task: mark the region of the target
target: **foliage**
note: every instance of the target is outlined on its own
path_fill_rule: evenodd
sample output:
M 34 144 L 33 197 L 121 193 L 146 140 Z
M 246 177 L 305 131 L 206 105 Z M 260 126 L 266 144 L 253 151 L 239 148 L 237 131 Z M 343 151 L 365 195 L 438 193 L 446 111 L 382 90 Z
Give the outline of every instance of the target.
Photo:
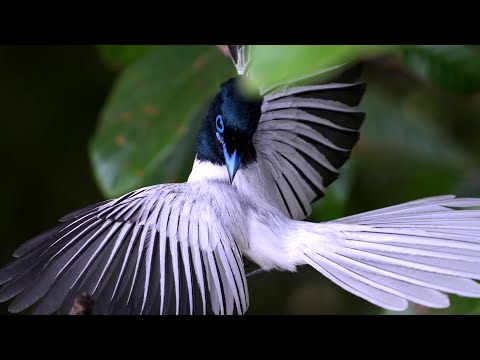
M 205 106 L 211 96 L 225 79 L 235 74 L 228 60 L 220 56 L 214 47 L 202 46 L 177 46 L 153 47 L 148 51 L 142 48 L 142 52 L 137 51 L 135 46 L 125 46 L 122 50 L 115 51 L 102 47 L 102 54 L 108 53 L 107 60 L 116 61 L 112 54 L 118 54 L 121 63 L 126 59 L 136 59 L 121 73 L 101 114 L 99 127 L 90 149 L 97 180 L 101 188 L 107 196 L 114 197 L 133 189 L 153 183 L 172 182 L 187 175 L 194 151 L 195 139 L 200 122 L 198 118 L 200 110 Z

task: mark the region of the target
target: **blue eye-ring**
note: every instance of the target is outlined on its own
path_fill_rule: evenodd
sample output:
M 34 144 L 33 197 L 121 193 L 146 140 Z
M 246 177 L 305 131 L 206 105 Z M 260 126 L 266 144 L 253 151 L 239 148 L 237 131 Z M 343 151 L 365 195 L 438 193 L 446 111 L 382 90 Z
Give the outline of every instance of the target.
M 216 126 L 217 130 L 220 134 L 224 132 L 224 126 L 223 119 L 221 115 L 218 115 L 216 118 Z

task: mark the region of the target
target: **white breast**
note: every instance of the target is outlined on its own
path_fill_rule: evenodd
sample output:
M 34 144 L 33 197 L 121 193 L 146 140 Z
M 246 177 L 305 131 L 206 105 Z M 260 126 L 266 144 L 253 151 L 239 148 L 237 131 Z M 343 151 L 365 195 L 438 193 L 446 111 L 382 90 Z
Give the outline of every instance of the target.
M 220 188 L 208 184 L 223 183 L 221 191 L 229 194 L 223 194 L 226 203 L 225 208 L 239 202 L 235 208 L 242 212 L 237 215 L 238 221 L 235 225 L 243 228 L 246 233 L 247 241 L 237 241 L 240 251 L 266 270 L 275 268 L 295 271 L 295 266 L 288 249 L 288 238 L 295 231 L 294 226 L 295 222 L 291 221 L 282 211 L 273 187 L 274 182 L 270 174 L 262 164 L 261 159 L 245 168 L 239 169 L 231 185 L 226 167 L 202 161 L 196 159 L 190 175 L 188 181 L 193 182 L 203 183 L 205 187 Z
M 229 183 L 229 177 L 228 172 L 226 166 L 217 165 L 210 162 L 204 161 L 199 161 L 196 157 L 192 169 L 192 170 L 187 181 L 189 182 L 193 182 L 201 180 L 211 180 L 216 181 L 225 182 Z

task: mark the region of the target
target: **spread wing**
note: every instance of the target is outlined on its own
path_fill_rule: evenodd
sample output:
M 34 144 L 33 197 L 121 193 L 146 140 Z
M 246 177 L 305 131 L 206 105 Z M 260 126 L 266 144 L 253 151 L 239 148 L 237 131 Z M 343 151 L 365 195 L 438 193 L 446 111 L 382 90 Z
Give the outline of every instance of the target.
M 365 84 L 358 82 L 361 72 L 361 66 L 342 65 L 333 68 L 321 70 L 317 73 L 309 74 L 288 83 L 282 83 L 259 92 L 263 95 L 262 114 L 258 128 L 253 141 L 258 154 L 262 155 L 274 176 L 277 196 L 285 214 L 292 218 L 302 220 L 311 214 L 311 204 L 325 195 L 325 188 L 339 176 L 339 170 L 348 159 L 352 149 L 359 137 L 359 129 L 366 115 L 356 109 L 365 91 Z M 232 58 L 237 68 L 247 75 L 251 52 L 248 46 L 235 46 L 231 50 Z M 336 74 L 329 78 L 328 73 Z
M 18 312 L 37 303 L 34 313 L 47 314 L 57 311 L 62 314 L 68 313 L 76 296 L 82 293 L 90 294 L 95 301 L 94 314 L 221 314 L 244 313 L 248 306 L 248 291 L 241 254 L 236 245 L 234 231 L 225 227 L 224 214 L 221 219 L 215 201 L 204 194 L 199 194 L 191 183 L 152 186 L 132 192 L 118 199 L 96 204 L 66 216 L 58 226 L 23 244 L 13 255 L 18 258 L 0 270 L 0 302 L 14 298 L 9 309 L 13 312 Z

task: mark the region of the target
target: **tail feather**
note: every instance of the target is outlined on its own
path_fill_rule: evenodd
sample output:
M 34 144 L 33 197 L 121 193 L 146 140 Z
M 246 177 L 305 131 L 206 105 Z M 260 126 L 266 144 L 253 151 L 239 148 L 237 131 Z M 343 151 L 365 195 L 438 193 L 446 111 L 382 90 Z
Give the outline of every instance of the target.
M 480 206 L 480 199 L 458 199 L 451 195 L 419 200 L 351 216 L 326 223 L 314 224 L 308 228 L 309 235 L 303 246 L 303 260 L 343 288 L 381 307 L 392 310 L 404 310 L 410 301 L 429 307 L 442 308 L 450 306 L 447 293 L 480 298 L 480 284 L 471 279 L 480 280 L 480 210 L 465 209 Z
M 332 221 L 332 222 L 351 223 L 359 224 L 370 220 L 374 221 L 376 219 L 383 220 L 395 218 L 416 214 L 428 214 L 432 215 L 439 212 L 447 212 L 453 214 L 450 210 L 453 208 L 457 208 L 480 207 L 480 199 L 474 198 L 457 198 L 453 195 L 447 195 L 445 196 L 441 196 L 426 198 L 388 207 L 346 217 Z M 480 214 L 476 218 L 480 218 Z
M 374 304 L 392 310 L 403 310 L 407 307 L 408 303 L 407 301 L 397 296 L 393 295 L 389 292 L 382 291 L 375 286 L 370 285 L 372 282 L 365 278 L 359 280 L 349 269 L 345 268 L 326 258 L 314 253 L 306 254 L 305 260 L 313 267 L 325 276 L 346 290 L 373 303 Z

